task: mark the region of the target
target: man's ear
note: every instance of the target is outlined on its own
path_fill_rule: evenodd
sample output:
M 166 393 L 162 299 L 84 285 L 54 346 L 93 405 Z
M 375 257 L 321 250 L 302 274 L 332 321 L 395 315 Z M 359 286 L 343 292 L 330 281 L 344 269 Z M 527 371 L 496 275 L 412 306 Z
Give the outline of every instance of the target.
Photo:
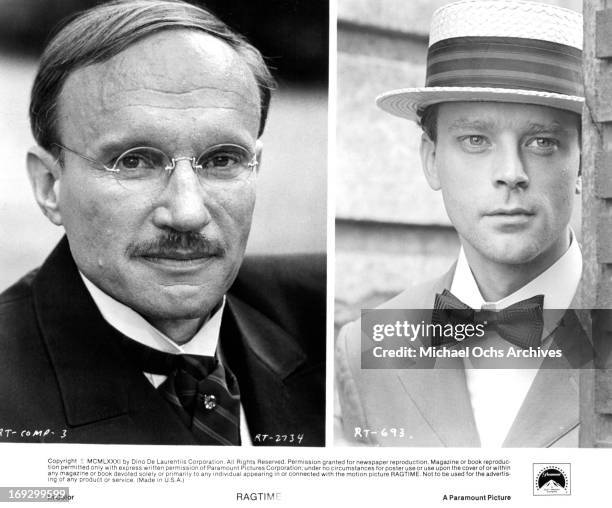
M 34 193 L 35 198 L 44 215 L 55 225 L 62 225 L 61 214 L 59 204 L 60 180 L 60 165 L 56 158 L 50 153 L 39 146 L 35 146 L 30 149 L 27 154 L 27 168 L 29 177 Z
M 435 144 L 426 133 L 423 133 L 421 138 L 420 153 L 423 171 L 430 186 L 433 190 L 439 190 L 441 186 L 440 185 L 437 169 L 435 162 L 435 152 L 436 148 Z
M 258 172 L 261 168 L 262 162 L 263 142 L 259 139 L 256 142 L 255 151 L 255 155 L 258 162 L 257 169 Z

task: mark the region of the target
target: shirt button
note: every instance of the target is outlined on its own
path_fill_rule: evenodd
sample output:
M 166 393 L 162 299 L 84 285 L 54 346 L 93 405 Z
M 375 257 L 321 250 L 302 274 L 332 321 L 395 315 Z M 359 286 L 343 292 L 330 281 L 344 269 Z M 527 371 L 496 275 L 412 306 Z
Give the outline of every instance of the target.
M 204 407 L 205 409 L 210 410 L 211 410 L 215 408 L 217 404 L 216 398 L 214 395 L 204 394 L 200 394 L 199 397 L 200 402 Z

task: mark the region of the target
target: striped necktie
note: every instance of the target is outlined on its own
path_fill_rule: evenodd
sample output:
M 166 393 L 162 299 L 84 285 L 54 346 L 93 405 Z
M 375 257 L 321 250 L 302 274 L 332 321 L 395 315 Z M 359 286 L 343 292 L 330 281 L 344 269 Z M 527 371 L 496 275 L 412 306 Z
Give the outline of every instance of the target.
M 240 398 L 237 381 L 234 375 L 214 357 L 191 355 L 176 355 L 174 372 L 157 388 L 172 406 L 185 424 L 191 431 L 201 445 L 240 445 Z
M 153 349 L 127 337 L 121 335 L 119 344 L 123 351 L 142 371 L 167 376 L 166 380 L 158 387 L 158 391 L 169 403 L 201 445 L 240 445 L 240 396 L 237 380 L 231 371 L 220 363 L 217 357 L 181 354 L 175 355 Z

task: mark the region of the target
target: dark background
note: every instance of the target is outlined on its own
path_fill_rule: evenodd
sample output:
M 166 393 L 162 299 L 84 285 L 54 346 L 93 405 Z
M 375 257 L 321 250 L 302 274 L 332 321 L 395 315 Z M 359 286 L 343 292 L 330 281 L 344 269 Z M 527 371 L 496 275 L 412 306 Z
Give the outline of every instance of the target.
M 325 82 L 327 78 L 328 58 L 328 2 L 324 0 L 259 0 L 255 1 L 235 0 L 208 0 L 204 2 L 193 1 L 189 2 L 208 8 L 229 25 L 248 38 L 266 57 L 277 79 L 304 82 Z M 39 55 L 49 35 L 66 16 L 104 2 L 100 0 L 0 0 L 0 43 L 7 49 Z

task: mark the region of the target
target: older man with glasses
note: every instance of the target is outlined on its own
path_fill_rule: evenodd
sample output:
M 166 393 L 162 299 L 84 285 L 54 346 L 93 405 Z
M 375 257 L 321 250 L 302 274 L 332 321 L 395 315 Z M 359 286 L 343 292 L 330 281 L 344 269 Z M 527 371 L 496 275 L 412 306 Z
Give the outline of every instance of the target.
M 259 139 L 264 129 L 273 80 L 259 52 L 208 11 L 183 2 L 132 0 L 101 5 L 77 16 L 52 39 L 43 54 L 32 92 L 30 112 L 32 128 L 38 145 L 29 151 L 26 163 L 37 203 L 50 222 L 65 229 L 66 235 L 39 270 L 25 276 L 0 296 L 0 402 L 3 428 L 50 428 L 43 440 L 65 442 L 233 445 L 244 444 L 324 445 L 324 277 L 322 260 L 302 257 L 243 260 L 255 201 L 255 188 L 262 147 Z

